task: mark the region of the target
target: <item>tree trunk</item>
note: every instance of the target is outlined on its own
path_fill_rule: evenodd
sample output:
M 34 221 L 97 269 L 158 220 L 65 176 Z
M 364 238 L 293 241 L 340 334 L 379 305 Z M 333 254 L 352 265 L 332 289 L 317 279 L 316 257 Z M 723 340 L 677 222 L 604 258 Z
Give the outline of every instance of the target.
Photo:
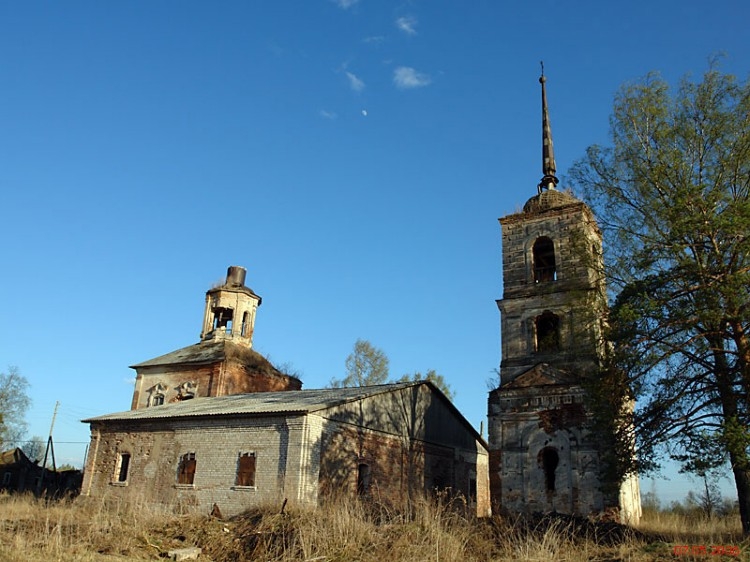
M 723 420 L 725 425 L 723 429 L 726 449 L 734 474 L 741 520 L 744 535 L 750 537 L 750 467 L 745 440 L 732 437 L 732 431 L 727 429 L 727 425 L 738 423 L 738 415 L 737 394 L 733 391 L 731 374 L 721 342 L 713 338 L 707 338 L 714 351 L 716 381 L 722 407 Z
M 743 533 L 744 537 L 750 537 L 750 471 L 745 470 L 735 465 L 734 456 L 730 453 L 737 492 L 738 501 Z

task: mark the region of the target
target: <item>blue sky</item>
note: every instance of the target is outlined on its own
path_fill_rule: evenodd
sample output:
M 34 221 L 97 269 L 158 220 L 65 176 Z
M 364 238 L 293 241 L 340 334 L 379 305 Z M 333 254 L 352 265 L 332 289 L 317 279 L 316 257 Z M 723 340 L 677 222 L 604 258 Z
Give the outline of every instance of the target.
M 17 365 L 31 383 L 30 435 L 47 435 L 56 400 L 61 402 L 54 431 L 58 461 L 81 464 L 89 434 L 81 418 L 130 408 L 133 373 L 128 366 L 199 341 L 205 291 L 234 264 L 248 268 L 247 284 L 264 298 L 256 322 L 255 348 L 277 364 L 292 364 L 309 389 L 343 376 L 345 359 L 357 338 L 367 339 L 390 356 L 392 377 L 435 368 L 454 388 L 458 407 L 477 428 L 486 416 L 487 382 L 500 362 L 499 315 L 494 301 L 502 295 L 500 230 L 496 218 L 518 210 L 531 197 L 541 176 L 539 61 L 544 60 L 559 177 L 593 143 L 606 143 L 612 98 L 619 85 L 657 69 L 672 83 L 685 74 L 701 75 L 711 54 L 725 52 L 722 69 L 744 78 L 748 75 L 750 7 L 743 1 L 560 2 L 329 0 L 235 2 L 0 2 L 0 221 L 3 309 L 0 325 L 0 365 Z M 665 497 L 682 497 L 691 483 L 658 480 L 657 491 Z

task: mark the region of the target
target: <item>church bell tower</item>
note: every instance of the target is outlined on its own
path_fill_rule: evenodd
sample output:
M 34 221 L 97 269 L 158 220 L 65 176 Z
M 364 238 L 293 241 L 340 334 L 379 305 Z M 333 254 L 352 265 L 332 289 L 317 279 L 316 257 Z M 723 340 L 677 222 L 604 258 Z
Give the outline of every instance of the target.
M 230 266 L 227 273 L 226 282 L 207 291 L 203 327 L 200 337 L 202 341 L 225 339 L 231 339 L 248 347 L 252 347 L 252 340 L 256 311 L 262 301 L 261 297 L 257 295 L 249 288 L 245 286 L 246 269 L 236 266 Z
M 569 193 L 557 189 L 556 169 L 546 92 L 546 79 L 543 73 L 540 79 L 542 98 L 542 177 L 535 194 L 525 204 L 522 211 L 501 218 L 503 269 L 503 299 L 496 301 L 501 315 L 501 344 L 500 386 L 489 394 L 488 415 L 492 501 L 503 510 L 522 513 L 551 512 L 586 515 L 618 506 L 626 520 L 632 520 L 632 512 L 641 513 L 636 479 L 618 498 L 606 497 L 600 480 L 598 443 L 588 430 L 582 379 L 600 369 L 602 354 L 602 332 L 607 311 L 605 288 L 602 272 L 602 238 L 593 214 L 587 205 Z
M 211 288 L 206 292 L 202 328 L 199 342 L 131 366 L 137 371 L 131 409 L 166 406 L 172 403 L 198 398 L 221 396 L 255 392 L 301 390 L 302 383 L 297 377 L 279 371 L 268 360 L 252 348 L 256 313 L 262 298 L 245 285 L 246 269 L 239 266 L 229 266 L 225 282 Z

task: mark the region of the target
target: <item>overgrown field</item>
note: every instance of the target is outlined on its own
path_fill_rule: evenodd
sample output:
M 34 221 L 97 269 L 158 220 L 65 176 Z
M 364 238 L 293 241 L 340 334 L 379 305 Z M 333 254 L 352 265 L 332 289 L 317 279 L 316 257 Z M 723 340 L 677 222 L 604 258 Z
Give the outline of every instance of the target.
M 78 499 L 72 502 L 45 502 L 29 496 L 0 495 L 0 561 L 17 562 L 58 561 L 104 562 L 118 560 L 162 560 L 170 549 L 196 546 L 203 548 L 199 560 L 216 562 L 254 560 L 283 562 L 290 561 L 378 561 L 506 561 L 516 560 L 559 561 L 750 560 L 750 542 L 742 541 L 738 517 L 703 519 L 658 512 L 647 514 L 637 531 L 612 523 L 551 516 L 526 519 L 496 517 L 480 520 L 465 515 L 459 506 L 439 501 L 420 501 L 409 509 L 396 510 L 352 501 L 336 502 L 316 510 L 287 510 L 282 514 L 278 505 L 254 510 L 234 519 L 222 520 L 208 516 L 172 514 L 146 505 L 125 505 L 107 501 Z

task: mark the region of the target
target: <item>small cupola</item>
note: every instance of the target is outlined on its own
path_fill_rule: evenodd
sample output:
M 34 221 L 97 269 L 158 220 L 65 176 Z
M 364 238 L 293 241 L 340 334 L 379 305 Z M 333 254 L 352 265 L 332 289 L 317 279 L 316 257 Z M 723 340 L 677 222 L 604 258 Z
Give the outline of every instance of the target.
M 245 286 L 246 269 L 239 266 L 229 266 L 224 284 L 209 289 L 206 294 L 206 300 L 201 341 L 227 339 L 252 347 L 252 340 L 256 310 L 262 301 L 261 297 L 254 293 L 249 287 Z

